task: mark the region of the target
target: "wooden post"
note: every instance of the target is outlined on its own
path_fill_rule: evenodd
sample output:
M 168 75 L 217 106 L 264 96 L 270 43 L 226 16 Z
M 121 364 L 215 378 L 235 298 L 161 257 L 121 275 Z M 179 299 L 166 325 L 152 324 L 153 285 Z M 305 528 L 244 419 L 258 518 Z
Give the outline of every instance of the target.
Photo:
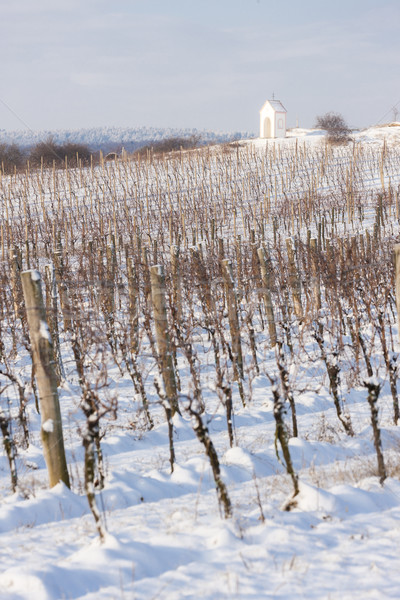
M 289 265 L 289 284 L 292 292 L 293 302 L 294 311 L 297 318 L 301 319 L 303 317 L 303 313 L 301 299 L 301 286 L 297 271 L 292 243 L 291 239 L 287 237 L 286 242 Z
M 143 290 L 145 299 L 147 304 L 150 304 L 151 296 L 151 288 L 149 271 L 148 256 L 148 248 L 144 246 L 142 248 L 142 265 L 143 269 L 142 273 L 143 277 Z
M 171 351 L 167 317 L 165 275 L 163 265 L 155 265 L 150 268 L 151 291 L 157 343 L 161 369 L 166 395 L 171 407 L 172 415 L 179 411 L 176 380 L 172 353 Z
M 31 343 L 34 366 L 39 392 L 42 423 L 41 432 L 45 460 L 48 468 L 50 488 L 62 481 L 69 487 L 70 486 L 64 448 L 62 424 L 57 386 L 57 376 L 54 368 L 52 340 L 46 320 L 46 314 L 43 299 L 40 273 L 35 270 L 21 272 L 21 277 Z
M 243 360 L 240 335 L 240 331 L 237 304 L 237 298 L 235 290 L 232 266 L 231 262 L 227 259 L 222 261 L 222 271 L 225 287 L 228 312 L 228 316 L 232 343 L 232 349 L 234 368 L 235 380 L 243 379 Z
M 397 320 L 398 326 L 399 342 L 400 340 L 400 244 L 395 244 L 394 248 L 395 262 L 395 290 L 396 298 Z
M 64 279 L 64 271 L 63 252 L 61 243 L 59 242 L 56 250 L 54 253 L 54 262 L 56 279 L 59 291 L 61 308 L 63 316 L 64 324 L 64 331 L 71 331 L 71 318 L 72 314 L 67 285 L 65 284 Z
M 136 273 L 132 257 L 127 257 L 127 273 L 128 285 L 129 307 L 130 325 L 131 329 L 130 334 L 131 353 L 136 354 L 138 349 L 138 335 L 139 313 L 139 286 L 137 273 Z
M 53 264 L 49 265 L 46 265 L 45 270 L 46 274 L 45 278 L 46 284 L 46 308 L 50 332 L 53 343 L 54 361 L 55 359 L 57 377 L 59 386 L 61 379 L 65 379 L 65 373 L 62 361 L 60 346 L 58 323 L 58 313 L 57 290 L 55 272 L 55 268 Z
M 173 245 L 171 248 L 171 270 L 173 290 L 173 295 L 174 305 L 176 313 L 176 318 L 180 321 L 182 314 L 182 308 L 181 285 L 181 279 L 179 259 L 180 254 L 180 250 L 178 246 Z
M 18 247 L 14 246 L 15 247 L 9 249 L 9 255 L 11 267 L 10 277 L 14 308 L 15 316 L 21 318 L 22 316 L 21 306 L 22 298 L 22 294 L 20 278 L 20 273 L 22 269 L 22 258 L 21 253 Z
M 271 290 L 271 282 L 269 262 L 265 248 L 259 248 L 257 252 L 260 264 L 261 276 L 263 288 L 262 293 L 268 324 L 271 348 L 275 346 L 277 341 L 277 336 L 272 299 Z
M 191 252 L 195 276 L 199 284 L 201 292 L 201 300 L 206 316 L 209 316 L 215 313 L 215 298 L 212 292 L 211 282 L 202 258 L 199 247 L 191 247 Z
M 106 248 L 106 270 L 105 279 L 103 282 L 103 306 L 106 316 L 107 324 L 113 329 L 115 309 L 115 296 L 114 292 L 116 267 L 116 263 L 115 246 L 108 245 Z
M 321 301 L 320 280 L 318 270 L 317 244 L 317 238 L 311 238 L 310 241 L 311 257 L 312 279 L 312 290 L 314 302 L 314 307 L 318 312 L 321 308 Z

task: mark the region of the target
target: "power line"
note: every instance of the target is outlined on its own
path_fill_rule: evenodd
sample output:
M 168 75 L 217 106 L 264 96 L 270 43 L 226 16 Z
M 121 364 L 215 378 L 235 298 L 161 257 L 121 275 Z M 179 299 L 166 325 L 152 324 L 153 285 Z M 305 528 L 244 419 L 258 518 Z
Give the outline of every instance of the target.
M 7 102 L 5 102 L 0 96 L 0 101 L 18 120 L 33 134 L 35 134 L 34 130 L 11 108 Z M 54 156 L 60 160 L 63 160 L 63 157 L 58 154 L 46 141 L 42 141 L 42 142 L 51 152 Z
M 377 123 L 378 124 L 392 111 L 397 108 L 397 107 L 400 103 L 400 100 L 390 108 Z
M 11 108 L 7 102 L 5 102 L 0 96 L 0 101 L 24 126 L 32 133 L 34 133 L 34 132 L 26 122 Z

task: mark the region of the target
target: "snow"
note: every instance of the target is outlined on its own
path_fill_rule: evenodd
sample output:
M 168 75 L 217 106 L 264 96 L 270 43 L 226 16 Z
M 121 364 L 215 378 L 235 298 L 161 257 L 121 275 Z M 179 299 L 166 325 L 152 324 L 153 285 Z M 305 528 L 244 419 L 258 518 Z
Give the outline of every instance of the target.
M 122 510 L 112 510 L 113 527 L 102 547 L 96 540 L 84 542 L 90 529 L 83 502 L 80 506 L 72 494 L 60 485 L 50 493 L 54 496 L 46 517 L 30 511 L 31 523 L 20 523 L 16 531 L 1 537 L 7 545 L 2 552 L 3 573 L 0 577 L 0 588 L 6 598 L 81 598 L 87 600 L 132 597 L 142 600 L 158 595 L 162 598 L 298 598 L 398 598 L 398 574 L 393 571 L 397 561 L 400 510 L 398 504 L 399 484 L 390 482 L 388 491 L 372 487 L 366 491 L 348 486 L 338 486 L 327 492 L 310 485 L 301 484 L 297 508 L 291 513 L 271 511 L 265 505 L 266 521 L 259 523 L 254 508 L 245 519 L 224 522 L 210 510 L 211 494 L 186 493 L 181 497 L 134 503 Z M 254 485 L 242 489 L 244 503 L 253 504 Z M 32 544 L 46 554 L 46 561 L 32 555 Z M 47 542 L 51 528 L 52 544 Z M 12 562 L 8 556 L 11 551 L 15 555 Z M 236 503 L 241 502 L 240 495 L 236 494 Z
M 0 129 L 0 143 L 15 143 L 23 147 L 33 145 L 51 138 L 58 144 L 70 142 L 86 144 L 95 149 L 120 144 L 130 151 L 130 145 L 135 146 L 158 141 L 172 137 L 189 137 L 193 135 L 199 135 L 204 142 L 220 143 L 232 140 L 246 140 L 254 137 L 254 133 L 237 131 L 228 132 L 207 130 L 198 130 L 194 128 L 187 128 L 183 129 L 173 128 L 141 127 L 116 127 L 111 126 L 74 130 L 22 130 L 8 131 Z M 395 122 L 384 125 L 371 127 L 351 133 L 353 138 L 364 143 L 381 143 L 384 139 L 389 143 L 397 143 L 400 139 L 400 123 Z M 303 128 L 294 128 L 287 131 L 286 139 L 299 140 L 305 139 L 317 141 L 324 139 L 324 132 L 320 130 Z M 261 139 L 257 138 L 257 144 Z M 264 144 L 265 140 L 260 141 Z
M 40 444 L 40 417 L 31 401 L 28 406 L 32 439 L 28 449 L 19 448 L 17 463 L 20 486 L 17 493 L 11 494 L 6 454 L 0 456 L 0 597 L 9 600 L 106 600 L 110 599 L 161 600 L 238 598 L 248 600 L 264 598 L 291 600 L 296 598 L 341 600 L 399 598 L 400 500 L 399 461 L 400 429 L 392 424 L 390 392 L 384 387 L 379 399 L 381 436 L 389 476 L 382 487 L 379 483 L 366 390 L 355 386 L 345 396 L 357 435 L 350 437 L 340 431 L 328 387 L 309 356 L 309 346 L 296 367 L 289 364 L 289 376 L 300 380 L 302 390 L 296 394 L 300 438 L 291 438 L 289 444 L 293 465 L 299 477 L 299 493 L 290 512 L 281 510 L 292 494 L 291 482 L 276 454 L 272 394 L 275 387 L 266 376 L 273 372 L 274 352 L 264 347 L 260 352 L 261 374 L 252 378 L 252 398 L 244 408 L 234 385 L 235 447 L 229 447 L 224 409 L 219 401 L 214 379 L 208 375 L 209 357 L 206 350 L 201 354 L 204 399 L 207 410 L 203 416 L 221 462 L 221 475 L 232 501 L 233 517 L 226 520 L 220 515 L 211 469 L 186 413 L 173 417 L 176 464 L 170 473 L 168 427 L 154 393 L 149 397 L 156 427 L 149 431 L 140 424 L 140 398 L 115 366 L 109 369 L 107 387 L 119 395 L 118 421 L 104 419 L 102 445 L 106 466 L 105 488 L 95 494 L 107 527 L 105 543 L 100 544 L 84 492 L 83 453 L 78 427 L 82 430 L 81 399 L 70 354 L 64 355 L 67 374 L 59 390 L 72 490 L 61 483 L 48 490 L 46 468 Z M 290 145 L 303 138 L 310 144 L 322 142 L 323 134 L 304 130 L 294 137 L 272 143 Z M 353 134 L 363 143 L 382 144 L 380 127 L 375 138 L 371 130 Z M 189 391 L 187 365 L 178 364 L 183 395 Z M 22 371 L 27 366 L 27 356 L 22 354 L 13 358 Z M 207 335 L 198 333 L 198 348 L 208 348 Z M 247 143 L 260 147 L 272 142 L 258 139 Z M 48 420 L 42 424 L 43 431 L 53 431 L 53 422 Z M 398 128 L 392 126 L 388 134 L 393 142 Z M 46 324 L 42 321 L 43 336 L 49 334 Z M 397 339 L 397 328 L 393 323 L 393 338 Z
M 52 419 L 47 419 L 42 425 L 42 430 L 46 432 L 51 433 L 54 431 L 54 423 Z
M 166 425 L 162 423 L 138 438 L 123 429 L 113 428 L 113 434 L 104 438 L 103 449 L 109 464 L 106 487 L 98 496 L 98 503 L 105 515 L 108 529 L 105 544 L 99 545 L 85 496 L 76 488 L 73 492 L 61 484 L 47 491 L 43 461 L 33 473 L 21 453 L 20 462 L 26 472 L 25 481 L 35 481 L 35 494 L 26 499 L 17 494 L 6 496 L 0 509 L 0 596 L 10 600 L 71 598 L 85 600 L 124 598 L 143 600 L 158 596 L 165 599 L 196 598 L 336 598 L 397 598 L 400 581 L 398 566 L 400 522 L 400 481 L 390 477 L 382 488 L 372 473 L 374 460 L 370 429 L 364 430 L 356 439 L 345 439 L 335 444 L 317 440 L 291 439 L 290 447 L 295 468 L 299 470 L 300 490 L 295 507 L 291 513 L 282 512 L 281 507 L 291 493 L 290 483 L 275 455 L 272 408 L 264 405 L 269 394 L 265 379 L 261 376 L 256 383 L 252 405 L 235 413 L 238 447 L 228 448 L 222 415 L 215 415 L 209 425 L 212 436 L 219 449 L 223 479 L 227 484 L 234 508 L 234 517 L 227 521 L 220 517 L 210 468 L 186 418 L 174 416 L 174 433 L 178 460 L 172 475 L 167 467 L 168 445 Z M 400 444 L 400 435 L 396 427 L 385 427 L 391 441 L 386 442 L 386 452 Z M 78 455 L 72 464 L 83 484 Z M 358 474 L 352 482 L 346 473 L 350 464 Z M 30 460 L 40 457 L 40 448 L 30 448 Z M 303 411 L 299 427 L 304 430 L 309 413 Z M 61 405 L 68 405 L 68 394 L 62 390 Z M 318 419 L 318 408 L 313 407 L 313 420 Z M 263 522 L 257 496 L 262 504 Z
M 41 280 L 41 275 L 39 271 L 35 269 L 34 269 L 30 271 L 31 275 L 31 280 L 36 282 Z
M 267 100 L 265 104 L 269 103 L 273 109 L 279 112 L 287 112 L 286 110 L 280 101 L 276 100 Z
M 48 325 L 45 321 L 40 321 L 39 334 L 40 337 L 45 339 L 51 344 L 52 344 L 52 340 Z
M 152 268 L 153 272 L 159 276 L 161 277 L 163 274 L 163 265 L 154 265 Z
M 57 144 L 61 144 L 70 142 L 86 144 L 95 149 L 111 146 L 122 145 L 128 150 L 147 143 L 154 142 L 173 137 L 180 137 L 187 138 L 193 136 L 200 136 L 203 142 L 221 143 L 235 139 L 251 137 L 251 132 L 229 132 L 206 130 L 198 130 L 194 128 L 187 128 L 181 129 L 175 128 L 139 127 L 110 127 L 102 127 L 72 130 L 18 130 L 12 131 L 0 130 L 0 143 L 14 143 L 21 146 L 26 147 L 45 141 L 50 138 Z

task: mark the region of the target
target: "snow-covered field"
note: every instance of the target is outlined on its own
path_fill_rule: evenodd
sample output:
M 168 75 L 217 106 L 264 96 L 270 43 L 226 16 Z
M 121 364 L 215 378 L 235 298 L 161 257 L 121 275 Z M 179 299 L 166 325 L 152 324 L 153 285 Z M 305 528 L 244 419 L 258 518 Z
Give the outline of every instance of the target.
M 232 517 L 225 520 L 219 505 L 209 461 L 193 430 L 185 405 L 192 387 L 188 365 L 183 356 L 177 357 L 182 386 L 182 414 L 173 417 L 176 465 L 170 473 L 168 428 L 152 380 L 156 370 L 149 357 L 144 358 L 151 412 L 155 426 L 149 431 L 144 425 L 139 400 L 128 377 L 111 362 L 107 374 L 106 394 L 118 400 L 117 420 L 104 418 L 102 446 L 106 465 L 105 488 L 96 496 L 107 530 L 105 542 L 101 545 L 83 488 L 83 450 L 79 428 L 82 418 L 80 391 L 69 344 L 64 340 L 61 346 L 66 374 L 59 390 L 71 491 L 61 483 L 49 490 L 40 439 L 41 422 L 31 398 L 27 408 L 31 438 L 28 448 L 19 447 L 17 461 L 19 491 L 10 494 L 10 474 L 5 451 L 0 456 L 0 598 L 7 600 L 106 599 L 164 600 L 193 599 L 305 599 L 327 600 L 400 598 L 400 429 L 393 424 L 391 392 L 378 342 L 371 342 L 371 361 L 382 388 L 378 403 L 383 450 L 388 478 L 380 485 L 366 387 L 350 380 L 356 375 L 348 369 L 340 389 L 356 435 L 346 435 L 337 418 L 325 371 L 309 335 L 295 351 L 290 370 L 297 410 L 299 437 L 289 439 L 292 462 L 299 479 L 299 493 L 290 512 L 283 509 L 294 493 L 276 435 L 271 377 L 277 373 L 276 355 L 258 321 L 254 319 L 259 373 L 254 372 L 248 338 L 244 336 L 244 361 L 248 368 L 247 404 L 243 407 L 236 382 L 233 386 L 234 420 L 234 447 L 230 447 L 224 407 L 216 391 L 210 338 L 200 328 L 193 333 L 200 366 L 203 399 L 206 409 L 203 416 L 220 459 L 222 480 L 226 484 L 232 505 Z M 364 144 L 399 143 L 400 125 L 357 133 L 357 141 Z M 306 138 L 317 145 L 322 140 L 319 132 L 297 132 L 297 136 L 276 143 L 281 147 Z M 1 377 L 0 384 L 2 409 L 6 411 L 8 398 L 16 398 L 16 388 Z M 14 357 L 15 367 L 25 379 L 29 370 L 27 354 L 22 351 Z M 395 314 L 390 322 L 394 353 L 400 350 Z M 393 213 L 391 223 L 393 240 L 398 239 L 399 226 Z M 248 142 L 260 149 L 266 141 Z M 301 339 L 301 325 L 293 329 Z M 400 174 L 390 173 L 392 183 Z M 379 187 L 378 180 L 365 187 Z M 345 348 L 352 342 L 344 338 Z M 371 329 L 368 339 L 375 339 Z
M 255 379 L 252 402 L 246 410 L 236 405 L 235 425 L 237 446 L 229 448 L 222 407 L 209 405 L 209 429 L 220 456 L 223 477 L 233 503 L 233 517 L 227 521 L 221 517 L 208 462 L 186 418 L 174 417 L 177 463 L 171 476 L 168 463 L 168 434 L 164 422 L 145 435 L 111 423 L 102 447 L 107 457 L 107 483 L 98 500 L 106 518 L 108 532 L 106 542 L 100 546 L 85 497 L 78 491 L 82 486 L 80 467 L 82 450 L 66 436 L 67 457 L 73 476 L 73 492 L 61 484 L 50 490 L 45 489 L 46 476 L 39 441 L 19 456 L 18 468 L 29 498 L 25 500 L 21 493 L 3 497 L 0 510 L 1 554 L 0 597 L 10 599 L 70 599 L 229 598 L 397 598 L 399 586 L 400 476 L 399 460 L 400 432 L 382 415 L 384 451 L 393 473 L 381 487 L 378 481 L 368 411 L 364 392 L 355 393 L 348 403 L 357 431 L 356 438 L 347 438 L 339 433 L 328 391 L 309 392 L 298 403 L 300 438 L 290 440 L 292 459 L 301 481 L 297 505 L 290 513 L 281 508 L 292 492 L 290 481 L 276 457 L 274 443 L 275 428 L 269 383 L 264 375 Z M 73 422 L 77 417 L 72 390 L 64 389 L 60 397 L 66 421 Z M 120 390 L 121 412 L 126 421 L 133 408 L 132 400 Z M 2 490 L 5 495 L 8 473 L 2 457 Z M 387 392 L 382 398 L 381 409 L 389 408 Z M 38 428 L 38 418 L 31 414 L 31 424 Z

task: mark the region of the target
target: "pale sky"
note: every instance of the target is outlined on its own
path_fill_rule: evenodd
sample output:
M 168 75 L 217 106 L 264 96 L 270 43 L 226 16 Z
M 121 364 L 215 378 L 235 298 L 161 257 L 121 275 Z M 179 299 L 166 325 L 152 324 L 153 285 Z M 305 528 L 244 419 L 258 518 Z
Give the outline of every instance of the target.
M 376 123 L 386 115 L 385 122 L 393 118 L 391 107 L 397 103 L 400 111 L 400 0 L 43 0 L 0 0 L 0 129 L 34 129 L 78 128 L 100 126 L 143 126 L 212 129 L 224 131 L 258 131 L 259 108 L 274 93 L 288 111 L 288 126 L 295 126 L 297 116 L 300 126 L 312 127 L 317 115 L 333 110 L 342 113 L 351 127 L 365 127 Z

